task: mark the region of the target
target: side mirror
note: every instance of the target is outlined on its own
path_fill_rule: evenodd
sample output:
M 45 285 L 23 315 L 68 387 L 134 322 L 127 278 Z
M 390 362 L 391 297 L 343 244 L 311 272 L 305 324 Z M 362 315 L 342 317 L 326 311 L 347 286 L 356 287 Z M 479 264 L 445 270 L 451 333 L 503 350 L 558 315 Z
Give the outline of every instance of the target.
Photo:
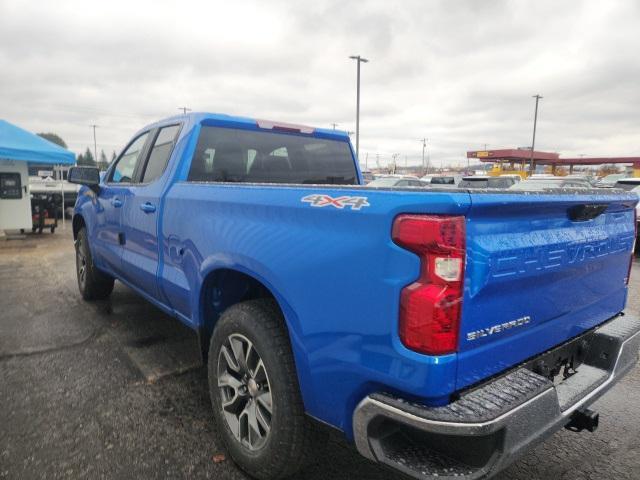
M 75 166 L 70 168 L 67 177 L 68 182 L 71 183 L 85 185 L 96 191 L 98 188 L 100 181 L 100 172 L 97 167 L 81 166 Z

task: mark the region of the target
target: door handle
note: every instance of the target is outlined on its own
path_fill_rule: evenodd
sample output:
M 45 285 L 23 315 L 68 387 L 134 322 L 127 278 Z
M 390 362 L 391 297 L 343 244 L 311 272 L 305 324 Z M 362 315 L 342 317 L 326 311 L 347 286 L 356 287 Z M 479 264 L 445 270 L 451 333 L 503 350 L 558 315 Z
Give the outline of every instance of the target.
M 155 212 L 156 208 L 155 205 L 154 205 L 149 202 L 146 202 L 142 204 L 141 203 L 140 208 L 141 210 L 146 213 L 151 213 Z
M 111 200 L 112 207 L 113 206 L 117 208 L 121 207 L 123 204 L 122 200 L 116 197 Z

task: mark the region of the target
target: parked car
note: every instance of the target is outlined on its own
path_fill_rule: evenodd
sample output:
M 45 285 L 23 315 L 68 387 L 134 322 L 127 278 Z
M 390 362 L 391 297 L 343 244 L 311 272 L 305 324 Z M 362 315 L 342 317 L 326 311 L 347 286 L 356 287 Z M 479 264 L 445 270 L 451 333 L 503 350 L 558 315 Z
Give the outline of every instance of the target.
M 577 179 L 582 180 L 587 182 L 592 186 L 596 186 L 597 181 L 599 180 L 595 177 L 591 175 L 577 174 L 570 174 L 563 178 L 572 179 Z
M 613 188 L 617 181 L 627 177 L 627 174 L 611 174 L 603 177 L 598 180 L 595 185 L 600 188 Z
M 589 189 L 594 187 L 586 180 L 576 178 L 562 177 L 531 177 L 510 187 L 511 190 L 536 191 L 542 191 L 548 189 L 556 189 L 560 188 L 567 189 Z
M 519 175 L 515 174 L 501 174 L 500 177 L 512 178 L 516 183 L 521 181 L 522 179 L 523 178 Z
M 640 185 L 640 178 L 635 177 L 625 178 L 619 180 L 615 183 L 614 188 L 617 188 L 629 191 L 638 191 L 634 190 Z
M 560 427 L 595 430 L 599 417 L 587 408 L 629 372 L 637 360 L 640 343 L 640 318 L 625 313 L 637 195 L 613 189 L 596 197 L 579 191 L 525 194 L 506 189 L 481 192 L 468 187 L 455 192 L 401 187 L 389 189 L 359 185 L 358 166 L 347 133 L 222 115 L 190 114 L 155 122 L 136 133 L 102 178 L 94 167 L 73 167 L 68 180 L 83 184 L 72 219 L 78 286 L 85 300 L 108 298 L 117 279 L 197 332 L 207 363 L 213 417 L 231 458 L 253 477 L 269 479 L 295 475 L 324 439 L 318 421 L 344 433 L 362 455 L 416 478 L 485 478 L 502 469 Z M 466 182 L 510 182 L 510 178 L 470 178 Z
M 371 182 L 376 178 L 374 174 L 370 171 L 362 171 L 361 174 L 362 174 L 363 184 L 365 184 L 365 185 Z
M 368 186 L 375 187 L 405 187 L 409 186 L 414 187 L 423 187 L 427 185 L 417 177 L 403 176 L 387 176 L 385 177 L 380 177 L 369 183 Z
M 431 186 L 456 187 L 460 182 L 463 176 L 459 175 L 435 175 L 430 177 L 426 183 Z M 422 180 L 426 180 L 424 176 Z
M 513 178 L 504 176 L 492 177 L 494 176 L 467 176 L 462 178 L 462 179 L 458 185 L 459 188 L 484 189 L 506 189 L 515 184 L 516 182 Z

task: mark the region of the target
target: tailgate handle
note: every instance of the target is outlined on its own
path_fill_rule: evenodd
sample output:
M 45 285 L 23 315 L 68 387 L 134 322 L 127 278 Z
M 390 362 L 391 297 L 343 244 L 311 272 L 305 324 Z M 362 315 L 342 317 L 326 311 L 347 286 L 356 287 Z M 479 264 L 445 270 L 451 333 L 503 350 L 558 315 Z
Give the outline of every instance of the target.
M 609 206 L 605 204 L 583 204 L 581 205 L 577 205 L 570 208 L 567 211 L 569 219 L 573 221 L 585 221 L 593 219 L 597 217 L 603 213 Z

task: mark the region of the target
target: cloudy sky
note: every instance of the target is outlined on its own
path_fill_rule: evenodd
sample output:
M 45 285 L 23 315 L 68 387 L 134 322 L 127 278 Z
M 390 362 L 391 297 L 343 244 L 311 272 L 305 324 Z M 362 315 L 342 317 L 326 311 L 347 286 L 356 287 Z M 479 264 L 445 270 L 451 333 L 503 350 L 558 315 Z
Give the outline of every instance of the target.
M 358 53 L 371 60 L 362 69 L 361 158 L 373 166 L 377 155 L 384 166 L 395 152 L 411 164 L 421 161 L 421 138 L 428 137 L 432 163 L 464 163 L 466 149 L 530 146 L 535 93 L 542 93 L 536 147 L 568 156 L 640 155 L 640 2 L 634 0 L 582 1 L 533 0 L 511 1 L 476 0 L 460 1 L 241 1 L 52 1 L 0 0 L 0 117 L 30 130 L 58 132 L 76 153 L 93 144 L 91 124 L 97 124 L 98 150 L 118 151 L 135 130 L 152 121 L 178 113 L 178 106 L 328 127 L 335 122 L 344 130 L 355 130 L 355 63 L 347 57 Z

